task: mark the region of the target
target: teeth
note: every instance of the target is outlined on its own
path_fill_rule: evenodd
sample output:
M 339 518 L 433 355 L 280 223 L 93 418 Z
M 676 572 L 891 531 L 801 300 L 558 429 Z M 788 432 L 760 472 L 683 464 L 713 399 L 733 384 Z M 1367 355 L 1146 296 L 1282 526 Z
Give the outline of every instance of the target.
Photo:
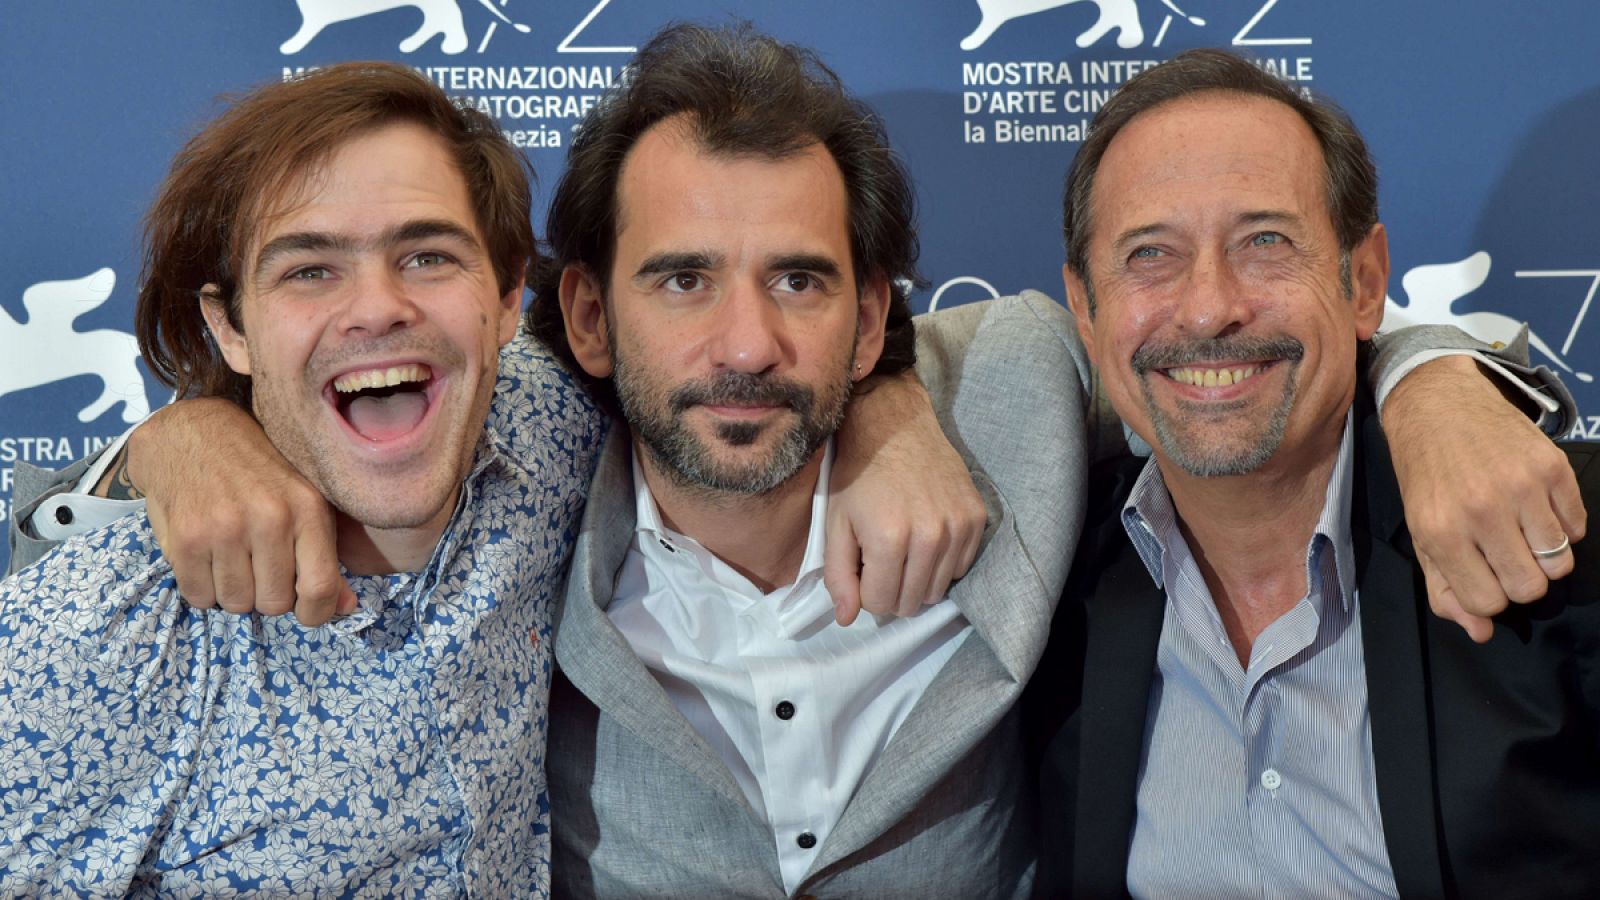
M 431 376 L 431 370 L 426 366 L 419 364 L 409 364 L 400 366 L 347 373 L 334 381 L 335 391 L 346 393 L 369 389 L 391 387 L 406 383 L 427 381 Z
M 1227 369 L 1199 368 L 1178 368 L 1167 370 L 1166 374 L 1175 381 L 1186 385 L 1208 387 L 1227 386 L 1238 383 L 1259 373 L 1263 367 L 1257 365 Z

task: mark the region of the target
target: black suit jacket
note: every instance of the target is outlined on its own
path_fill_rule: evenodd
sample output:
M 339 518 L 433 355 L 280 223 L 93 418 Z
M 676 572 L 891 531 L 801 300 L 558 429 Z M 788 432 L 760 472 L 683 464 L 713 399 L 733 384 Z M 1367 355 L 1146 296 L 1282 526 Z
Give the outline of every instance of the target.
M 1515 607 L 1496 619 L 1494 638 L 1486 645 L 1473 644 L 1458 626 L 1430 614 L 1421 573 L 1403 521 L 1399 492 L 1375 415 L 1358 415 L 1352 520 L 1378 797 L 1390 861 L 1402 896 L 1600 897 L 1600 538 L 1575 545 L 1576 571 L 1536 604 Z M 1091 478 L 1089 517 L 1046 654 L 1024 700 L 1034 764 L 1040 777 L 1041 851 L 1037 896 L 1123 897 L 1147 707 L 1166 602 L 1125 534 L 1118 515 L 1144 462 L 1132 460 L 1109 464 Z M 1590 510 L 1600 510 L 1600 445 L 1565 446 Z

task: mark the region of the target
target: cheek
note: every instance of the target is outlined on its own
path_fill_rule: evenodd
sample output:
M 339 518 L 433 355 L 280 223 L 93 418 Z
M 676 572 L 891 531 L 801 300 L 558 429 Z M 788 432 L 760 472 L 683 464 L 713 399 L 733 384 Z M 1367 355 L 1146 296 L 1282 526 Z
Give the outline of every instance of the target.
M 1103 311 L 1100 315 L 1096 330 L 1100 362 L 1126 366 L 1134 353 L 1156 336 L 1167 319 L 1156 304 L 1127 304 L 1119 307 L 1117 316 L 1109 316 Z
M 301 365 L 313 357 L 329 327 L 328 312 L 305 308 L 297 303 L 277 310 L 271 319 L 260 322 L 247 322 L 250 330 L 246 332 L 251 348 L 251 357 L 270 365 L 276 362 L 280 368 L 289 363 Z

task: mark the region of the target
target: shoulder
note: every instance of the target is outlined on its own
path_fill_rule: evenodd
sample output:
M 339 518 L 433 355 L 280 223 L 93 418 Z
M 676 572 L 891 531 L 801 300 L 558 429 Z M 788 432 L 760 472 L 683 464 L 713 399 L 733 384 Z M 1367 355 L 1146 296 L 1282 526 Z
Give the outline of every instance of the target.
M 67 540 L 41 560 L 0 583 L 0 694 L 9 695 L 29 678 L 46 672 L 57 689 L 75 690 L 77 679 L 143 677 L 155 671 L 140 671 L 142 665 L 158 661 L 161 679 L 181 679 L 186 668 L 204 648 L 210 628 L 207 611 L 191 610 L 179 594 L 168 563 L 161 554 L 143 512 Z M 60 695 L 53 702 L 63 706 L 76 705 L 69 695 Z
M 517 335 L 501 353 L 499 376 L 487 424 L 489 435 L 516 462 L 550 487 L 566 490 L 576 485 L 579 490 L 588 483 L 608 420 L 570 372 L 566 370 L 554 354 L 522 329 Z
M 149 593 L 171 584 L 171 570 L 156 543 L 146 515 L 142 511 L 124 517 L 104 527 L 64 540 L 50 553 L 0 583 L 0 621 L 11 623 L 27 620 L 101 618 L 123 615 Z
M 0 759 L 7 776 L 0 792 L 0 828 L 12 841 L 0 843 L 1 893 L 38 878 L 65 877 L 62 894 L 79 878 L 102 885 L 131 875 L 127 860 L 143 858 L 163 816 L 178 735 L 194 730 L 187 706 L 197 694 L 196 674 L 215 663 L 211 616 L 185 608 L 142 514 L 70 539 L 38 563 L 0 583 Z

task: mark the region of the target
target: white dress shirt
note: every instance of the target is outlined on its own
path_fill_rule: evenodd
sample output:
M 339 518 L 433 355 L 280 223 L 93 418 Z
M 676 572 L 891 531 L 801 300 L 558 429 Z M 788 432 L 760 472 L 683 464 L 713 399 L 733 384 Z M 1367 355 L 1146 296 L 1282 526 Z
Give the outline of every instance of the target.
M 832 600 L 823 583 L 823 546 L 832 446 L 829 442 L 814 493 L 806 548 L 795 582 L 766 594 L 696 541 L 665 527 L 635 458 L 637 527 L 607 614 L 688 721 L 728 766 L 755 811 L 771 825 L 785 890 L 792 893 L 804 878 L 858 786 L 929 684 L 973 629 L 956 605 L 945 601 L 908 618 L 875 619 L 865 614 L 847 628 L 834 622 Z

